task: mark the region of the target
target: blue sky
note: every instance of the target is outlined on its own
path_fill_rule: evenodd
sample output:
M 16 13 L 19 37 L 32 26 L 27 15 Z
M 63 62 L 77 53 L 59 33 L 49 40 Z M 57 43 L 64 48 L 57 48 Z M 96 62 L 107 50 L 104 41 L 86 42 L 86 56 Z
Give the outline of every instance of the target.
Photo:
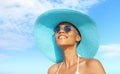
M 80 11 L 88 15 L 95 20 L 98 25 L 98 26 L 100 33 L 101 41 L 99 50 L 96 55 L 95 58 L 99 59 L 103 65 L 107 73 L 108 74 L 119 74 L 119 66 L 120 60 L 118 59 L 120 56 L 120 36 L 119 32 L 120 32 L 119 26 L 120 28 L 120 23 L 119 19 L 120 15 L 119 5 L 120 1 L 118 0 L 70 0 L 24 0 L 0 0 L 0 74 L 46 74 L 48 69 L 53 63 L 46 58 L 40 51 L 37 47 L 34 37 L 33 29 L 34 27 L 34 23 L 37 17 L 37 16 L 46 11 L 51 9 L 62 8 L 72 9 Z

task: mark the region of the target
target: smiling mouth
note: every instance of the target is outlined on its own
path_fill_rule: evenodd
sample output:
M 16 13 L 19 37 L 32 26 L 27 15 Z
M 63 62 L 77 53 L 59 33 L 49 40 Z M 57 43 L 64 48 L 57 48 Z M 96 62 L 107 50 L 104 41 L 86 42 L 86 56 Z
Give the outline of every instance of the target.
M 58 36 L 58 39 L 67 39 L 68 37 L 64 35 L 60 35 L 62 36 Z

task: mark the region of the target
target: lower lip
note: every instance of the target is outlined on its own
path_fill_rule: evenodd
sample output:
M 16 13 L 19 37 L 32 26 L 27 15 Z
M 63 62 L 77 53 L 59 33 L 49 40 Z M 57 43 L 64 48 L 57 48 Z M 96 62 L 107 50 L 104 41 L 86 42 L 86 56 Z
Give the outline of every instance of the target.
M 68 39 L 66 38 L 60 38 L 62 39 L 58 39 L 61 40 Z

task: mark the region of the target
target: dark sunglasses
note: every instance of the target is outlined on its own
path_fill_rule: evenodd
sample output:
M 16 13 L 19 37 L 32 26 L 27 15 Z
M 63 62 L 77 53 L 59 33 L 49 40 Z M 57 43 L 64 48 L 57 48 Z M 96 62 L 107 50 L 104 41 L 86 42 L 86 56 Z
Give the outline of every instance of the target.
M 71 26 L 69 25 L 64 26 L 64 30 L 63 28 L 64 32 L 70 32 L 71 30 Z M 60 30 L 60 26 L 57 26 L 54 31 L 56 32 L 54 33 L 58 33 Z

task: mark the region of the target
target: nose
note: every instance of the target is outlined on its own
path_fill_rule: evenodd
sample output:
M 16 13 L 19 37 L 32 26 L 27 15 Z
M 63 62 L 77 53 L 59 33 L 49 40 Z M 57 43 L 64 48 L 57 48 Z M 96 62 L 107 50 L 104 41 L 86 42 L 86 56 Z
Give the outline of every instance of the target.
M 57 33 L 64 33 L 65 32 L 63 28 L 60 28 L 60 31 Z

